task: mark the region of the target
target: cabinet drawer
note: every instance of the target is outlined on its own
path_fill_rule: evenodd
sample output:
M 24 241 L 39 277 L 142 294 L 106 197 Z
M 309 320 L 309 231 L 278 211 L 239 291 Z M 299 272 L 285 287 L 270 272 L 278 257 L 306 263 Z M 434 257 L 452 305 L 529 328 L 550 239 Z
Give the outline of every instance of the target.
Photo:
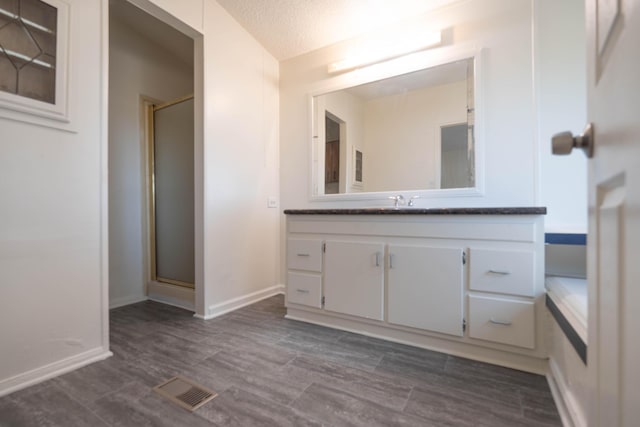
M 498 298 L 469 295 L 469 337 L 531 349 L 535 347 L 534 301 L 519 301 L 502 298 Z
M 295 272 L 288 272 L 287 279 L 287 295 L 288 301 L 292 303 L 301 304 L 318 308 L 321 308 L 321 275 L 319 274 Z
M 318 272 L 322 272 L 322 240 L 287 239 L 287 265 L 288 269 L 303 270 Z
M 470 248 L 470 289 L 474 290 L 528 296 L 534 296 L 534 275 L 535 253 L 527 251 L 513 251 L 480 249 Z

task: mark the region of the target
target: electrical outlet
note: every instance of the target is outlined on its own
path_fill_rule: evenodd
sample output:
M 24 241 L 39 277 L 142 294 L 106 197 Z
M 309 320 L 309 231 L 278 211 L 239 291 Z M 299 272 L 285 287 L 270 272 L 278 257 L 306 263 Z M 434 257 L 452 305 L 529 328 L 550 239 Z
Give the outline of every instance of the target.
M 269 198 L 268 196 L 268 201 L 267 206 L 268 204 L 268 208 L 277 208 L 278 206 L 277 198 L 274 196 L 270 196 Z

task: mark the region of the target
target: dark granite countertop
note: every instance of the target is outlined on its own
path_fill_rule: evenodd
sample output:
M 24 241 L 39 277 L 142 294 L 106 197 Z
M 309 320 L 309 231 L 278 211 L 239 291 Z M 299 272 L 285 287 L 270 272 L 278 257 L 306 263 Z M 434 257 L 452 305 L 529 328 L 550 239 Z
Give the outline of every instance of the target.
M 284 214 L 291 215 L 544 215 L 547 211 L 546 207 L 490 207 L 468 208 L 399 208 L 385 207 L 383 208 L 351 208 L 329 209 L 288 209 L 284 210 Z

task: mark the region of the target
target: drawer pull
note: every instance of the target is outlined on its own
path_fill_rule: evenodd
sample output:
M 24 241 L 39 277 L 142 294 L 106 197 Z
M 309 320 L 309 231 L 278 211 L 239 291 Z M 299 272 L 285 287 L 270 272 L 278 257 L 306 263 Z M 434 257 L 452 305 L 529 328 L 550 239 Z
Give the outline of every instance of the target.
M 499 325 L 508 326 L 512 325 L 512 321 L 509 321 L 497 320 L 492 317 L 490 320 L 491 323 Z
M 308 257 L 311 255 L 307 253 L 297 253 L 297 256 L 302 257 Z
M 505 271 L 489 269 L 489 273 L 500 275 L 509 275 L 510 273 L 509 271 Z
M 375 266 L 378 267 L 380 266 L 380 253 L 378 252 L 376 252 L 375 257 Z
M 297 292 L 307 294 L 311 291 L 304 289 L 297 288 L 299 289 L 296 289 Z

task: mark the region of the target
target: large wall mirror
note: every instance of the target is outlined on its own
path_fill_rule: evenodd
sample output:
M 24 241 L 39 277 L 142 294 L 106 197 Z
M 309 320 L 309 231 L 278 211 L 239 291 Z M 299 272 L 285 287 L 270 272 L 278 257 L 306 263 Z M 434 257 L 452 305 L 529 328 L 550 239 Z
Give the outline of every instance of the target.
M 478 65 L 477 56 L 465 56 L 430 66 L 324 92 L 312 96 L 312 193 L 315 198 L 361 198 L 385 195 L 380 193 L 415 192 L 422 194 L 471 193 L 477 194 L 478 168 L 476 104 L 477 100 L 476 82 Z

